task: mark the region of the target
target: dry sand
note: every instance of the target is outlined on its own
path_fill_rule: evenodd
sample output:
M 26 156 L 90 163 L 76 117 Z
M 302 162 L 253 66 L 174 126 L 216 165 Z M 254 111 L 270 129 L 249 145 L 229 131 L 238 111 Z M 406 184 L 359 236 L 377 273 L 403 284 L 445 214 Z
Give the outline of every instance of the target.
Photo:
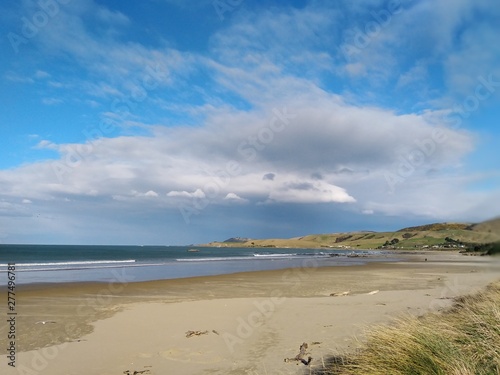
M 301 269 L 247 273 L 210 277 L 128 284 L 117 282 L 110 284 L 43 286 L 21 291 L 18 296 L 18 307 L 16 369 L 7 365 L 8 360 L 5 355 L 7 328 L 3 319 L 0 335 L 2 355 L 0 362 L 0 374 L 95 375 L 146 374 L 158 375 L 171 374 L 302 374 L 321 367 L 328 356 L 354 349 L 363 338 L 363 329 L 375 323 L 388 323 L 395 317 L 407 314 L 419 315 L 431 310 L 443 309 L 450 304 L 452 297 L 476 291 L 499 277 L 500 264 L 491 258 L 462 256 L 455 253 L 431 253 L 405 257 L 406 261 L 394 263 L 373 263 L 361 266 L 318 268 L 307 266 Z M 283 361 L 297 355 L 302 342 L 308 343 L 308 353 L 313 359 L 309 367 L 295 361 Z M 188 330 L 203 334 L 185 337 Z M 345 296 L 330 296 L 336 293 Z

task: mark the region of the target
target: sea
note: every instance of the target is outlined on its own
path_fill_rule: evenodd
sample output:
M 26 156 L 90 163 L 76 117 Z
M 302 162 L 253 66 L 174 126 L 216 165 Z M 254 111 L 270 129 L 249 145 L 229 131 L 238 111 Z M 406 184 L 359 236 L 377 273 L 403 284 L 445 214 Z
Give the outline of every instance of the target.
M 383 251 L 369 250 L 308 249 L 274 248 L 202 247 L 184 246 L 86 246 L 64 245 L 14 245 L 0 244 L 0 285 L 7 285 L 9 281 L 9 270 L 14 270 L 16 285 L 53 283 L 90 282 L 134 282 L 228 274 L 232 273 L 307 267 L 348 266 L 383 260 L 389 260 Z

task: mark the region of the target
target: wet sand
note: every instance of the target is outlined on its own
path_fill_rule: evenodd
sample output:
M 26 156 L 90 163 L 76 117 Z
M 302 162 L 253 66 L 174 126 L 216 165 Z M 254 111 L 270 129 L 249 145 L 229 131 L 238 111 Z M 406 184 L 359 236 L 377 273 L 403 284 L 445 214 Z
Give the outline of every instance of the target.
M 428 311 L 443 309 L 451 303 L 451 298 L 478 290 L 499 277 L 500 263 L 488 257 L 469 257 L 450 252 L 404 255 L 405 261 L 388 263 L 374 263 L 358 266 L 318 268 L 309 263 L 298 269 L 244 273 L 218 276 L 136 283 L 122 283 L 119 275 L 113 283 L 95 284 L 40 285 L 19 290 L 17 294 L 16 349 L 16 369 L 6 365 L 9 361 L 5 355 L 8 346 L 6 318 L 0 326 L 1 373 L 6 374 L 97 375 L 132 374 L 136 371 L 148 374 L 300 374 L 309 369 L 300 362 L 283 360 L 297 356 L 301 343 L 308 343 L 308 356 L 313 357 L 310 368 L 321 368 L 322 362 L 327 356 L 354 349 L 363 338 L 364 328 L 375 323 L 386 323 L 403 314 L 422 314 Z M 189 330 L 195 332 L 187 338 Z

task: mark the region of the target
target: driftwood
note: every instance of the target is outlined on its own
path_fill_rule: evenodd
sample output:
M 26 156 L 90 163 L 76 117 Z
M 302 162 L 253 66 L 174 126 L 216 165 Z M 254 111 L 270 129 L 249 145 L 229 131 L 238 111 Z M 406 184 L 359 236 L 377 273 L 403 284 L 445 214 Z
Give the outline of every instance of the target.
M 191 330 L 186 332 L 186 337 L 189 338 L 194 336 L 198 336 L 207 334 L 210 332 L 206 331 L 191 331 Z
M 299 352 L 294 358 L 285 358 L 284 360 L 285 362 L 296 361 L 298 362 L 299 361 L 305 365 L 309 365 L 312 360 L 312 357 L 309 356 L 307 360 L 303 357 L 307 354 L 306 351 L 308 347 L 308 344 L 304 342 L 300 347 Z
M 150 374 L 150 370 L 134 371 L 132 372 L 131 370 L 127 370 L 122 373 L 126 375 L 131 375 L 146 374 Z

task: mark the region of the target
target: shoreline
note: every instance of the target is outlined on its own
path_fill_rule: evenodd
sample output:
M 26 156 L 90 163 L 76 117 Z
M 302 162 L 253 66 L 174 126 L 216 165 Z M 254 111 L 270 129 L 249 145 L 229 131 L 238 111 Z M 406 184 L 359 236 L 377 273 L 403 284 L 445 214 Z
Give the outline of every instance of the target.
M 81 262 L 87 265 L 73 268 L 67 266 L 66 262 L 47 264 L 55 268 L 46 268 L 43 263 L 37 263 L 35 268 L 30 268 L 30 263 L 16 262 L 11 262 L 16 268 L 18 287 L 22 288 L 26 285 L 30 285 L 107 282 L 117 279 L 121 281 L 134 282 L 209 276 L 224 274 L 265 270 L 275 270 L 300 267 L 306 262 L 308 257 L 315 258 L 320 266 L 332 266 L 363 261 L 378 261 L 389 258 L 396 259 L 387 252 L 362 250 L 357 250 L 353 253 L 346 251 L 342 253 L 333 253 L 323 252 L 317 253 L 317 249 L 304 249 L 299 253 L 287 254 L 291 249 L 276 249 L 269 253 L 265 248 L 261 254 L 255 250 L 249 254 L 246 249 L 242 249 L 243 255 L 234 252 L 226 254 L 225 250 L 216 254 L 200 251 L 201 256 L 183 258 L 185 253 L 174 254 L 169 257 L 156 259 L 141 258 L 140 256 L 135 260 L 108 261 L 112 263 L 127 263 L 126 265 L 120 264 L 103 266 L 99 263 L 108 263 L 103 260 Z M 0 287 L 7 285 L 7 278 L 0 278 Z M 80 263 L 80 261 L 71 260 L 70 263 Z M 97 263 L 97 266 L 90 266 L 89 263 Z M 2 269 L 0 275 L 7 272 Z
M 498 278 L 498 261 L 482 257 L 466 257 L 452 252 L 442 253 L 428 252 L 403 256 L 403 260 L 396 262 L 375 262 L 361 265 L 271 270 L 133 283 L 86 283 L 39 286 L 18 292 L 19 312 L 18 363 L 25 365 L 45 350 L 64 351 L 66 355 L 53 358 L 39 374 L 105 374 L 104 369 L 94 372 L 72 372 L 72 362 L 66 362 L 70 357 L 74 362 L 78 356 L 97 357 L 104 367 L 116 368 L 108 374 L 126 372 L 124 357 L 133 356 L 135 363 L 151 363 L 150 374 L 161 374 L 165 366 L 183 364 L 178 373 L 195 374 L 212 367 L 223 374 L 234 368 L 252 367 L 250 353 L 260 348 L 260 357 L 253 360 L 276 370 L 283 366 L 283 358 L 295 356 L 301 341 L 322 342 L 311 347 L 315 367 L 319 357 L 336 350 L 349 350 L 353 336 L 361 333 L 360 325 L 387 321 L 401 313 L 419 314 L 447 306 L 453 296 L 471 292 Z M 136 333 L 118 342 L 116 357 L 102 358 L 94 350 L 101 342 L 114 343 L 119 330 L 126 334 L 130 328 Z M 129 325 L 148 317 L 142 324 L 145 332 L 161 331 L 165 334 L 152 340 L 158 348 L 152 346 L 150 337 Z M 344 318 L 344 323 L 333 333 L 325 322 Z M 248 338 L 236 334 L 245 321 L 252 331 Z M 209 332 L 198 337 L 185 338 L 187 330 Z M 2 327 L 0 341 L 3 355 L 6 333 Z M 346 297 L 330 297 L 332 293 L 350 292 Z M 205 358 L 212 351 L 218 352 L 212 361 Z M 196 352 L 205 359 L 195 360 L 190 352 Z M 302 370 L 289 363 L 287 370 Z M 276 338 L 266 344 L 266 334 Z M 56 323 L 36 324 L 41 321 L 52 321 Z M 366 294 L 377 289 L 376 295 Z M 278 362 L 275 356 L 283 356 Z
M 176 262 L 153 264 L 139 264 L 125 267 L 119 266 L 100 268 L 76 268 L 72 271 L 108 271 L 106 278 L 99 279 L 100 275 L 94 280 L 82 278 L 68 281 L 64 280 L 52 281 L 30 281 L 18 282 L 22 279 L 18 277 L 16 288 L 22 290 L 53 288 L 58 288 L 62 286 L 82 286 L 96 284 L 106 284 L 116 281 L 132 284 L 146 282 L 197 278 L 204 277 L 215 277 L 230 274 L 248 273 L 266 271 L 277 271 L 302 267 L 306 262 L 317 262 L 319 267 L 333 267 L 356 266 L 362 263 L 395 262 L 402 260 L 406 256 L 428 255 L 434 257 L 451 255 L 475 255 L 479 254 L 462 254 L 455 250 L 434 251 L 430 250 L 400 250 L 396 251 L 384 250 L 355 249 L 354 254 L 336 255 L 311 260 L 305 259 L 296 259 L 294 264 L 276 265 L 270 268 L 252 269 L 236 268 L 215 273 L 208 269 L 208 273 L 192 274 L 188 271 L 185 276 L 174 275 L 163 278 L 156 278 L 150 279 L 144 278 L 144 272 L 137 275 L 133 273 L 128 275 L 126 273 L 135 268 L 147 270 L 151 267 L 156 268 L 166 266 L 170 267 L 175 266 Z M 73 270 L 65 268 L 54 270 L 35 270 L 17 269 L 16 273 L 20 274 L 37 272 L 57 272 L 66 273 Z M 221 261 L 233 262 L 245 262 L 249 259 L 221 259 Z M 271 262 L 287 260 L 283 258 L 277 258 Z M 184 265 L 194 263 L 190 261 L 179 263 Z M 0 288 L 7 286 L 5 279 L 5 284 L 0 282 Z M 335 260 L 337 264 L 323 264 Z M 265 258 L 256 258 L 255 261 L 259 260 L 265 262 Z M 319 249 L 301 249 L 306 251 Z M 109 277 L 109 273 L 113 274 L 113 278 Z M 376 253 L 365 254 L 372 251 Z M 158 271 L 154 270 L 157 276 Z
M 188 284 L 202 282 L 206 279 L 215 279 L 235 276 L 236 277 L 246 275 L 250 277 L 257 277 L 261 274 L 263 275 L 279 273 L 286 273 L 298 269 L 306 269 L 310 268 L 319 269 L 355 268 L 389 264 L 405 264 L 408 262 L 414 263 L 428 258 L 435 262 L 445 262 L 449 261 L 450 257 L 464 257 L 464 260 L 471 257 L 453 250 L 441 251 L 415 251 L 402 251 L 366 256 L 353 256 L 352 258 L 359 259 L 359 263 L 346 263 L 331 265 L 312 264 L 318 260 L 307 259 L 301 266 L 245 271 L 239 271 L 226 273 L 206 275 L 135 281 L 126 280 L 125 276 L 115 273 L 115 278 L 108 281 L 99 281 L 37 282 L 17 284 L 16 288 L 18 292 L 26 293 L 30 294 L 37 291 L 46 292 L 56 292 L 77 290 L 85 290 L 89 293 L 95 293 L 110 285 L 117 284 L 122 284 L 128 288 L 144 286 L 145 288 L 154 287 L 158 284 L 181 284 L 184 282 Z M 6 289 L 7 285 L 0 285 Z M 372 259 L 368 262 L 364 259 Z

